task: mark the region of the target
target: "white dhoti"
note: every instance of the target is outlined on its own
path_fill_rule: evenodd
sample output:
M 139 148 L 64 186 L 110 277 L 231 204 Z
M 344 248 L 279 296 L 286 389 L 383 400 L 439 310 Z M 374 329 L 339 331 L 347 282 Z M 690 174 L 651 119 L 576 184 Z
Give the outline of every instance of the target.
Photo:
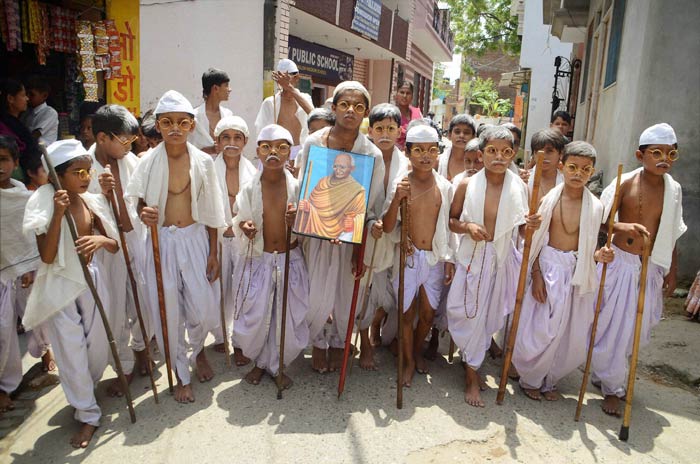
M 22 369 L 21 358 L 17 333 L 17 315 L 14 309 L 12 298 L 12 282 L 5 283 L 0 280 L 0 391 L 10 394 L 18 387 L 22 379 Z
M 309 277 L 310 294 L 309 299 L 309 309 L 306 315 L 306 320 L 309 327 L 309 336 L 314 347 L 322 349 L 333 348 L 344 348 L 354 284 L 354 277 L 352 271 L 352 258 L 353 246 L 345 244 L 339 245 L 333 245 L 329 241 L 314 239 L 309 239 L 304 250 Z M 333 314 L 331 327 L 328 333 L 323 333 L 327 318 Z
M 615 259 L 608 264 L 603 297 L 598 323 L 592 361 L 592 381 L 601 383 L 603 395 L 614 395 L 621 397 L 625 396 L 628 367 L 628 359 L 632 352 L 641 269 L 641 261 L 639 256 L 624 251 L 613 245 L 615 252 Z M 640 342 L 641 347 L 649 342 L 651 329 L 660 321 L 663 308 L 663 284 L 664 272 L 662 267 L 649 261 L 647 272 L 647 276 Z M 603 268 L 599 264 L 599 274 Z
M 481 365 L 494 333 L 501 329 L 507 316 L 514 308 L 518 275 L 522 257 L 512 244 L 500 268 L 496 268 L 496 251 L 492 242 L 479 242 L 469 272 L 463 264 L 457 264 L 454 278 L 448 296 L 446 309 L 450 334 L 461 351 L 463 361 L 476 371 Z
M 239 255 L 238 244 L 234 237 L 223 237 L 221 241 L 222 250 L 221 275 L 224 293 L 224 315 L 226 326 L 226 340 L 231 340 L 233 324 L 234 303 L 235 293 L 239 285 L 239 278 L 234 279 L 234 275 L 237 263 L 241 259 Z M 217 306 L 219 309 L 216 327 L 212 328 L 212 333 L 215 339 L 215 344 L 222 344 L 224 340 L 223 332 L 220 321 L 220 306 Z M 234 338 L 233 343 L 233 347 L 239 347 Z
M 555 390 L 557 382 L 585 361 L 587 343 L 594 315 L 593 304 L 597 293 L 591 292 L 580 295 L 577 287 L 571 284 L 578 259 L 573 251 L 565 252 L 545 245 L 539 255 L 539 263 L 547 294 L 545 303 L 536 302 L 532 294 L 532 283 L 528 286 L 523 300 L 518 332 L 512 361 L 520 376 L 520 385 L 525 388 L 546 391 Z
M 109 347 L 103 323 L 90 290 L 84 292 L 72 303 L 61 310 L 44 324 L 49 337 L 60 374 L 61 386 L 68 402 L 75 410 L 74 417 L 77 421 L 94 426 L 99 426 L 101 411 L 97 403 L 94 390 L 108 363 L 109 357 Z M 89 269 L 98 291 L 104 305 L 108 304 L 107 291 L 97 266 L 90 264 Z M 108 314 L 111 308 L 105 307 Z
M 103 303 L 111 309 L 107 312 L 108 322 L 114 338 L 117 351 L 125 375 L 129 375 L 133 372 L 134 362 L 134 355 L 129 345 L 131 333 L 127 308 L 127 296 L 130 291 L 130 285 L 127 278 L 127 271 L 122 250 L 118 250 L 116 254 L 104 253 L 102 259 L 102 266 L 104 276 L 108 279 L 105 283 L 108 289 L 103 299 Z M 110 363 L 114 368 L 115 362 L 110 353 Z
M 50 348 L 50 343 L 47 334 L 42 323 L 32 329 L 26 332 L 27 340 L 27 350 L 33 358 L 41 358 Z M 11 296 L 16 316 L 23 318 L 28 297 L 33 287 L 22 288 L 21 277 L 15 280 L 11 290 Z
M 396 298 L 391 280 L 391 269 L 386 269 L 379 272 L 374 272 L 372 276 L 372 283 L 367 310 L 364 317 L 360 322 L 360 329 L 363 330 L 369 328 L 374 318 L 377 309 L 382 307 L 385 312 L 389 313 L 396 310 Z M 364 282 L 362 287 L 364 290 Z
M 190 364 L 194 365 L 196 357 L 203 348 L 206 335 L 217 323 L 219 303 L 219 282 L 210 283 L 207 278 L 206 268 L 209 251 L 208 236 L 204 225 L 196 223 L 183 228 L 173 226 L 160 228 L 159 233 L 162 274 L 171 361 L 182 384 L 187 386 L 190 382 Z M 148 291 L 148 304 L 155 330 L 156 339 L 161 350 L 164 353 L 155 270 L 153 263 L 153 250 L 149 237 L 146 247 L 146 279 Z M 192 350 L 191 356 L 188 361 L 185 330 Z
M 131 267 L 136 284 L 140 309 L 145 328 L 147 340 L 150 341 L 155 334 L 155 327 L 148 306 L 148 292 L 144 272 L 145 266 L 153 267 L 153 263 L 148 263 L 143 260 L 146 254 L 145 246 L 146 242 L 145 237 L 139 236 L 134 230 L 125 235 L 131 261 Z M 135 300 L 131 283 L 127 277 L 126 285 L 127 289 L 126 304 L 129 329 L 131 336 L 131 349 L 135 351 L 143 351 L 146 347 L 141 330 L 138 319 Z
M 421 286 L 425 290 L 430 306 L 434 310 L 438 307 L 443 288 L 444 274 L 444 263 L 439 262 L 432 266 L 427 262 L 427 256 L 430 251 L 415 249 L 413 255 L 407 257 L 406 261 L 407 265 L 404 274 L 404 291 L 403 312 L 406 313 L 414 299 L 418 297 Z M 395 294 L 398 295 L 399 280 L 398 271 L 397 271 L 392 283 Z
M 238 266 L 234 272 L 234 282 L 241 282 L 241 290 L 237 293 L 233 329 L 234 336 L 246 357 L 254 360 L 256 366 L 275 376 L 279 368 L 279 352 L 281 329 L 281 319 L 284 279 L 285 254 L 264 252 L 262 256 L 256 257 L 244 265 Z M 290 259 L 284 353 L 285 365 L 289 365 L 307 346 L 309 338 L 308 328 L 305 317 L 308 306 L 309 288 L 307 271 L 300 248 L 290 250 Z

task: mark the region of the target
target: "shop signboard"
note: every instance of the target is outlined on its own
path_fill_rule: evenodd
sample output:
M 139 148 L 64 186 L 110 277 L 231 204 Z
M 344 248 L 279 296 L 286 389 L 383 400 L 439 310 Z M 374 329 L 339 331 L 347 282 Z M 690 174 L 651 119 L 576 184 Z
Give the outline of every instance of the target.
M 374 40 L 378 39 L 381 17 L 382 4 L 380 0 L 356 0 L 353 19 L 351 24 L 351 28 L 363 35 L 369 37 Z
M 350 55 L 328 47 L 305 41 L 297 37 L 289 35 L 288 44 L 289 49 L 288 57 L 296 63 L 301 73 L 310 76 L 316 80 L 320 79 L 324 84 L 335 85 L 343 81 L 352 79 L 353 73 L 354 57 Z
M 140 34 L 139 11 L 139 0 L 107 0 L 107 18 L 114 20 L 120 36 L 121 54 L 121 77 L 107 80 L 107 102 L 124 106 L 136 116 L 140 116 L 140 73 L 139 46 Z

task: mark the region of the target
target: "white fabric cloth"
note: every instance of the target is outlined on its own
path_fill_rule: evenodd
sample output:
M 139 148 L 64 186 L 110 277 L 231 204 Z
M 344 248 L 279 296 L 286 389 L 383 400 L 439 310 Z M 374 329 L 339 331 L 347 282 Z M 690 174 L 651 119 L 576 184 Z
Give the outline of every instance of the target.
M 268 97 L 263 100 L 255 121 L 255 133 L 259 134 L 265 126 L 272 124 L 276 124 L 279 117 L 281 106 L 281 91 L 272 96 Z M 298 120 L 301 127 L 301 131 L 299 135 L 299 144 L 304 145 L 309 133 L 307 121 L 308 116 L 304 109 L 295 101 L 294 103 L 297 107 L 295 115 Z M 301 92 L 302 97 L 313 107 L 313 103 L 309 94 Z M 275 100 L 273 104 L 273 97 Z
M 416 125 L 407 131 L 406 138 L 406 143 L 438 143 L 439 141 L 437 132 L 432 126 L 426 125 Z
M 677 138 L 674 130 L 668 123 L 658 123 L 644 130 L 640 136 L 639 142 L 639 146 L 656 144 L 657 145 L 665 144 L 666 145 L 673 145 L 677 143 Z
M 221 269 L 221 275 L 223 287 L 224 317 L 226 328 L 226 332 L 225 336 L 220 323 L 220 312 L 219 314 L 218 325 L 211 330 L 215 340 L 215 344 L 221 344 L 226 340 L 230 340 L 233 328 L 234 299 L 236 290 L 238 284 L 234 285 L 234 274 L 239 262 L 242 262 L 238 248 L 238 243 L 234 237 L 220 237 L 220 243 L 222 248 Z M 239 347 L 238 343 L 234 339 L 233 344 L 234 347 Z
M 258 131 L 257 138 L 257 144 L 263 141 L 286 140 L 291 146 L 293 143 L 293 138 L 290 132 L 285 128 L 275 123 L 273 123 L 263 127 L 262 129 Z
M 528 187 L 528 191 L 532 191 L 534 184 L 534 180 L 536 172 L 536 167 L 529 170 Z M 557 169 L 556 174 L 555 186 L 563 184 L 564 180 L 563 174 Z
M 55 142 L 48 146 L 46 150 L 47 152 L 48 158 L 54 168 L 73 159 L 87 154 L 87 152 L 80 141 L 73 139 L 68 139 Z M 50 172 L 47 168 L 46 172 Z
M 582 294 L 594 292 L 598 289 L 598 281 L 594 256 L 597 243 L 598 232 L 602 223 L 603 205 L 588 189 L 584 187 L 579 221 L 578 252 L 578 258 L 571 284 L 577 287 Z M 534 232 L 531 247 L 529 265 L 530 269 L 548 240 L 547 239 L 552 218 L 560 198 L 564 187 L 563 183 L 555 187 L 546 195 L 542 198 L 538 212 L 542 219 L 539 229 Z
M 294 73 L 298 73 L 299 71 L 297 66 L 291 59 L 284 58 L 279 61 L 277 65 L 277 71 L 281 72 Z
M 173 90 L 167 90 L 159 100 L 154 111 L 155 116 L 156 115 L 173 112 L 182 112 L 194 115 L 195 112 L 193 107 L 189 101 L 180 92 Z
M 62 388 L 69 404 L 75 409 L 74 417 L 77 421 L 95 426 L 99 425 L 101 410 L 96 400 L 95 389 L 108 363 L 109 349 L 105 329 L 90 290 L 85 290 L 73 301 L 63 308 L 51 319 L 45 325 L 52 347 L 58 369 Z M 97 253 L 88 267 L 104 305 L 106 292 L 103 282 L 105 278 L 97 264 Z
M 532 282 L 526 289 L 522 305 L 521 317 L 513 355 L 513 363 L 520 376 L 520 385 L 525 388 L 546 391 L 555 390 L 558 381 L 573 371 L 585 361 L 590 331 L 593 321 L 596 293 L 592 292 L 581 294 L 574 283 L 575 270 L 578 266 L 575 252 L 565 252 L 546 245 L 541 250 L 539 261 L 547 295 L 546 301 L 542 303 L 537 302 L 532 295 Z M 579 263 L 582 256 L 579 251 Z
M 447 146 L 444 150 L 438 157 L 438 163 L 437 172 L 444 178 L 449 180 L 449 162 L 451 155 L 452 150 L 452 146 Z M 454 182 L 454 178 L 452 181 Z
M 672 178 L 671 174 L 664 174 L 664 195 L 662 212 L 654 244 L 649 262 L 662 266 L 666 275 L 669 271 L 672 263 L 673 252 L 677 239 L 687 231 L 687 227 L 683 220 L 682 199 L 682 189 L 680 184 Z M 600 198 L 605 208 L 604 220 L 608 219 L 614 199 L 615 186 L 617 177 L 603 190 Z M 631 179 L 633 183 L 638 181 L 635 177 L 644 169 L 642 167 L 622 175 L 621 184 Z
M 52 264 L 40 263 L 22 322 L 30 330 L 45 321 L 76 299 L 87 287 L 83 273 L 65 217 L 62 220 L 57 254 Z M 38 188 L 28 200 L 23 223 L 23 230 L 25 234 L 43 235 L 47 232 L 54 210 L 54 187 L 49 183 Z M 86 193 L 80 195 L 94 215 L 100 219 L 108 237 L 119 241 L 118 232 L 109 206 L 104 196 Z
M 183 228 L 172 226 L 159 228 L 161 264 L 171 363 L 184 386 L 191 382 L 189 364 L 194 365 L 197 356 L 203 348 L 206 335 L 218 325 L 220 293 L 218 281 L 211 283 L 207 279 L 206 268 L 209 251 L 208 235 L 204 225 L 196 223 Z M 154 325 L 156 338 L 162 354 L 165 353 L 162 335 L 152 243 L 149 236 L 146 248 L 146 262 L 150 264 L 145 269 L 150 315 Z M 188 358 L 188 344 L 192 351 Z M 187 330 L 187 341 L 184 337 Z
M 218 183 L 221 189 L 221 195 L 225 211 L 225 220 L 226 226 L 233 226 L 233 214 L 232 209 L 229 205 L 229 196 L 228 185 L 226 181 L 226 170 L 225 155 L 218 155 L 214 162 L 214 168 L 218 179 Z M 240 156 L 238 171 L 239 183 L 239 192 L 235 192 L 236 196 L 240 192 L 243 187 L 255 177 L 258 171 L 254 165 L 246 157 Z
M 59 120 L 57 111 L 45 102 L 34 108 L 29 109 L 23 116 L 23 122 L 31 132 L 38 130 L 41 134 L 38 141 L 46 146 L 50 145 L 58 139 L 58 134 Z
M 315 347 L 325 349 L 330 345 L 335 348 L 343 348 L 344 344 L 354 283 L 351 260 L 353 247 L 346 244 L 333 246 L 329 241 L 317 239 L 306 239 L 304 245 L 304 253 L 309 274 L 310 289 L 309 308 L 306 318 L 309 325 L 309 335 Z M 383 184 L 385 169 L 381 151 L 364 135 L 359 132 L 352 148 L 353 153 L 367 154 L 374 157 L 374 165 L 369 195 L 367 217 L 368 221 L 380 217 L 384 190 Z M 296 165 L 300 167 L 299 179 L 303 179 L 308 154 L 311 146 L 326 146 L 329 128 L 324 128 L 310 135 L 297 159 Z M 330 334 L 323 336 L 323 329 L 328 318 L 333 312 L 333 322 Z
M 265 370 L 274 376 L 278 374 L 284 280 L 285 253 L 265 253 L 261 256 L 255 257 L 249 262 L 236 268 L 233 281 L 239 282 L 242 288 L 235 301 L 234 336 L 244 355 L 254 361 L 256 366 Z M 300 248 L 290 251 L 290 259 L 285 336 L 284 357 L 285 365 L 289 365 L 308 345 L 308 327 L 304 316 L 308 307 L 309 286 L 305 263 Z
M 43 323 L 28 331 L 24 331 L 27 337 L 27 351 L 33 358 L 41 358 L 50 348 L 50 343 Z M 20 276 L 14 282 L 11 288 L 11 298 L 13 306 L 17 316 L 21 319 L 24 315 L 27 301 L 33 287 L 23 288 Z
M 404 275 L 404 292 L 403 313 L 407 312 L 412 302 L 418 296 L 421 286 L 425 289 L 431 308 L 435 311 L 439 305 L 443 287 L 444 277 L 444 262 L 438 262 L 434 264 L 430 264 L 430 251 L 422 250 L 415 250 L 413 255 L 407 257 L 407 264 Z M 394 294 L 398 296 L 399 286 L 398 269 L 394 274 L 392 285 L 393 285 Z
M 215 128 L 214 132 L 214 136 L 217 137 L 226 130 L 232 130 L 240 132 L 248 139 L 250 135 L 248 126 L 246 122 L 240 116 L 228 115 L 224 116 L 224 112 L 222 111 L 222 116 Z
M 517 281 L 522 257 L 509 236 L 507 242 L 508 250 L 501 263 L 498 259 L 497 251 L 493 242 L 481 242 L 477 247 L 473 261 L 470 267 L 460 262 L 456 266 L 455 275 L 448 294 L 446 309 L 450 334 L 460 350 L 463 361 L 476 370 L 482 365 L 486 351 L 490 345 L 492 336 L 503 327 L 506 316 L 513 311 L 515 302 Z
M 0 280 L 0 391 L 8 394 L 17 389 L 22 379 L 22 367 L 20 350 L 16 327 L 17 316 L 12 303 L 12 281 L 4 283 Z
M 493 240 L 493 245 L 495 249 L 499 268 L 503 264 L 511 245 L 512 237 L 518 226 L 525 223 L 525 217 L 528 212 L 528 194 L 526 185 L 522 182 L 518 176 L 509 171 L 506 171 L 499 202 L 498 211 Z M 487 183 L 484 168 L 470 178 L 462 211 L 459 221 L 484 224 L 484 206 Z M 456 255 L 456 261 L 465 266 L 467 265 L 474 249 L 474 243 L 469 235 L 462 235 Z
M 371 98 L 369 93 L 367 89 L 360 82 L 356 81 L 343 81 L 335 87 L 333 97 L 343 92 L 350 90 L 358 91 L 362 93 L 368 101 L 368 105 L 371 105 Z
M 187 141 L 200 150 L 214 145 L 214 140 L 210 134 L 210 124 L 206 112 L 206 101 L 194 109 L 195 129 L 189 136 Z M 226 117 L 233 116 L 233 112 L 229 109 L 220 104 L 219 107 L 220 115 L 222 120 Z
M 613 244 L 615 259 L 608 264 L 601 308 L 598 323 L 592 359 L 592 378 L 594 382 L 601 382 L 603 395 L 625 396 L 628 373 L 628 359 L 632 352 L 641 269 L 641 261 L 639 256 L 623 251 Z M 652 263 L 650 259 L 647 271 L 647 276 L 640 342 L 640 347 L 649 343 L 651 330 L 660 320 L 663 308 L 663 285 L 664 269 L 659 265 Z M 603 265 L 599 265 L 600 273 Z
M 168 198 L 169 174 L 168 156 L 166 150 L 165 145 L 162 141 L 157 147 L 143 156 L 137 165 L 131 177 L 125 193 L 125 200 L 131 215 L 135 215 L 139 199 L 143 199 L 147 206 L 157 206 L 159 210 L 159 225 L 163 225 L 165 218 L 165 210 Z M 221 228 L 225 226 L 225 212 L 218 180 L 211 156 L 205 153 L 188 143 L 187 147 L 189 155 L 191 187 L 191 214 L 195 222 L 200 223 L 212 228 Z
M 24 234 L 22 228 L 24 213 L 27 202 L 33 192 L 27 190 L 24 184 L 14 179 L 10 179 L 12 187 L 8 189 L 0 189 L 0 237 L 3 237 L 0 241 L 0 282 L 10 285 L 14 279 L 38 268 L 40 260 L 35 238 Z

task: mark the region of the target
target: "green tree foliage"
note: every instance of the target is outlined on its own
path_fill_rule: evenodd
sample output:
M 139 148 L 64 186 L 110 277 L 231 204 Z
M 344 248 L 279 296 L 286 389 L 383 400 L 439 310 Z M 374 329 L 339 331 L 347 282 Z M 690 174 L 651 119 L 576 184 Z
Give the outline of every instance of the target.
M 455 53 L 460 53 L 464 56 L 480 56 L 490 50 L 499 50 L 517 56 L 520 52 L 520 39 L 517 33 L 518 23 L 517 16 L 511 16 L 511 0 L 446 0 L 451 8 L 451 16 L 452 28 L 454 32 Z
M 482 108 L 482 114 L 489 116 L 501 116 L 506 114 L 513 108 L 510 99 L 501 99 L 496 86 L 492 79 L 484 79 L 477 77 L 462 84 L 461 88 L 462 94 L 465 98 L 465 107 L 471 105 L 475 105 Z

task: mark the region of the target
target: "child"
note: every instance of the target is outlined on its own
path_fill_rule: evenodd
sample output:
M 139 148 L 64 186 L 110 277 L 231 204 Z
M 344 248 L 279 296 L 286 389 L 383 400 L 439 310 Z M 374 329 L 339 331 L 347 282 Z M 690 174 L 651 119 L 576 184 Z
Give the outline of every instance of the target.
M 571 115 L 565 111 L 557 111 L 551 116 L 550 123 L 550 128 L 557 130 L 561 133 L 562 136 L 567 137 L 569 132 L 570 132 L 572 119 Z
M 273 124 L 263 128 L 257 136 L 257 153 L 263 167 L 242 189 L 236 199 L 238 213 L 234 221 L 241 262 L 234 270 L 233 282 L 240 282 L 241 291 L 236 293 L 234 335 L 245 356 L 254 360 L 254 368 L 244 377 L 249 384 L 258 385 L 265 371 L 275 378 L 279 371 L 280 332 L 284 277 L 287 226 L 293 224 L 296 211 L 291 204 L 298 196 L 298 182 L 285 168 L 293 140 L 289 131 L 278 125 Z M 308 345 L 308 328 L 305 318 L 309 295 L 308 274 L 298 242 L 294 238 L 289 249 L 290 256 L 284 355 L 285 364 L 289 365 Z M 285 375 L 280 379 L 285 390 L 292 385 L 291 379 Z M 243 264 L 248 247 L 252 247 L 252 253 Z
M 439 152 L 437 132 L 429 126 L 421 125 L 409 129 L 406 138 L 406 154 L 412 165 L 412 170 L 407 176 L 396 180 L 391 193 L 386 200 L 386 211 L 383 218 L 384 232 L 391 233 L 400 221 L 408 221 L 408 264 L 405 271 L 404 299 L 401 303 L 405 319 L 403 338 L 405 362 L 402 384 L 410 388 L 415 370 L 420 374 L 427 374 L 427 364 L 422 354 L 423 342 L 432 326 L 434 312 L 439 304 L 443 285 L 449 285 L 454 274 L 454 265 L 451 261 L 453 252 L 450 242 L 451 236 L 449 229 L 449 210 L 453 194 L 453 186 L 432 169 Z M 405 197 L 408 201 L 407 218 L 398 216 L 400 203 Z M 398 294 L 398 270 L 395 270 L 393 280 L 394 292 Z M 414 321 L 417 316 L 418 321 L 414 331 Z
M 377 370 L 373 354 L 373 348 L 369 335 L 369 326 L 371 322 L 377 343 L 381 343 L 379 334 L 382 321 L 393 312 L 396 305 L 396 299 L 391 282 L 391 268 L 393 264 L 395 244 L 388 235 L 384 236 L 382 220 L 372 221 L 370 229 L 373 238 L 368 238 L 365 251 L 365 264 L 369 266 L 373 252 L 375 256 L 371 291 L 366 314 L 359 324 L 361 342 L 360 367 L 367 370 Z M 369 115 L 369 137 L 382 153 L 385 171 L 380 199 L 382 204 L 397 178 L 403 178 L 407 172 L 408 160 L 395 145 L 400 134 L 401 112 L 395 105 L 384 103 L 373 107 Z M 396 321 L 394 317 L 393 324 L 385 327 L 385 338 L 394 341 L 396 334 Z M 362 287 L 368 283 L 364 281 Z
M 463 180 L 456 190 L 450 213 L 450 228 L 454 233 L 463 234 L 456 255 L 457 266 L 455 277 L 448 295 L 447 308 L 448 325 L 452 338 L 461 351 L 463 360 L 466 364 L 465 401 L 472 406 L 483 407 L 477 370 L 481 365 L 494 333 L 501 329 L 506 315 L 512 311 L 515 301 L 515 290 L 521 257 L 516 248 L 519 227 L 524 223 L 533 228 L 538 226 L 538 215 L 528 216 L 527 187 L 508 167 L 514 155 L 512 133 L 506 128 L 497 126 L 486 129 L 480 137 L 484 168 L 472 177 Z
M 479 139 L 475 137 L 466 144 L 464 152 L 464 171 L 456 175 L 452 180 L 452 184 L 456 187 L 466 178 L 471 177 L 483 168 L 483 154 L 481 153 Z
M 538 202 L 542 198 L 552 189 L 564 181 L 564 177 L 561 171 L 558 169 L 562 152 L 566 144 L 566 140 L 564 136 L 555 129 L 542 129 L 533 134 L 531 140 L 531 149 L 533 160 L 535 160 L 538 152 L 543 150 L 544 153 L 538 198 Z M 527 182 L 530 195 L 533 189 L 535 173 L 534 166 L 530 171 L 528 180 Z
M 142 157 L 132 175 L 125 194 L 130 207 L 137 211 L 142 222 L 149 227 L 158 226 L 163 283 L 171 359 L 178 381 L 175 391 L 175 400 L 182 403 L 194 402 L 195 398 L 191 383 L 189 363 L 196 367 L 197 376 L 200 382 L 210 381 L 214 375 L 203 348 L 206 335 L 219 321 L 219 286 L 216 280 L 219 274 L 217 229 L 225 227 L 224 203 L 211 156 L 187 143 L 187 136 L 194 128 L 192 104 L 178 92 L 170 90 L 161 97 L 155 111 L 158 129 L 163 137 L 163 142 Z M 144 270 L 149 291 L 148 301 L 158 343 L 164 353 L 152 244 L 147 240 Z M 188 360 L 185 329 L 193 352 Z
M 578 367 L 585 359 L 586 349 L 594 314 L 592 310 L 598 289 L 595 261 L 610 262 L 613 257 L 612 249 L 602 248 L 596 252 L 597 236 L 603 213 L 603 204 L 585 187 L 594 170 L 596 151 L 589 143 L 576 141 L 567 145 L 558 168 L 563 172 L 564 182 L 553 189 L 542 199 L 538 212 L 542 217 L 542 227 L 533 234 L 530 259 L 531 281 L 523 299 L 521 317 L 513 357 L 513 364 L 520 376 L 520 386 L 529 398 L 539 401 L 543 395 L 548 402 L 558 400 L 560 396 L 556 389 L 557 382 Z
M 312 367 L 318 372 L 335 371 L 341 367 L 354 281 L 355 270 L 362 270 L 364 263 L 357 263 L 358 246 L 341 245 L 338 241 L 311 239 L 306 242 L 304 250 L 311 288 L 309 310 L 306 317 L 313 346 L 312 355 Z M 333 99 L 333 110 L 336 115 L 335 125 L 318 131 L 309 137 L 295 163 L 300 169 L 299 178 L 303 178 L 310 146 L 318 146 L 374 156 L 374 164 L 367 211 L 366 221 L 379 217 L 380 203 L 380 194 L 385 173 L 381 151 L 364 135 L 358 131 L 363 118 L 368 115 L 370 100 L 369 93 L 363 85 L 355 81 L 344 81 L 335 88 Z M 331 313 L 333 314 L 331 330 L 326 338 L 323 328 Z M 299 211 L 306 213 L 310 205 L 305 201 L 299 201 Z M 329 344 L 331 349 L 329 359 L 328 354 Z
M 319 130 L 325 127 L 329 127 L 335 125 L 335 116 L 329 109 L 323 108 L 314 108 L 309 114 L 307 120 L 308 130 L 310 135 Z
M 243 119 L 237 116 L 228 116 L 223 118 L 217 123 L 214 133 L 216 150 L 220 154 L 215 158 L 214 165 L 221 189 L 221 193 L 225 209 L 225 216 L 227 227 L 220 238 L 222 246 L 222 256 L 221 269 L 223 282 L 225 315 L 227 334 L 227 340 L 232 332 L 234 305 L 233 301 L 235 289 L 233 275 L 238 259 L 239 250 L 235 239 L 232 219 L 237 195 L 241 188 L 255 176 L 257 170 L 250 160 L 241 155 L 249 137 L 249 128 Z M 215 351 L 223 353 L 225 351 L 223 334 L 219 323 L 213 330 L 215 341 Z M 237 366 L 247 365 L 251 360 L 244 356 L 234 340 L 234 359 Z
M 104 193 L 108 202 L 112 196 L 112 191 L 116 192 L 117 218 L 123 228 L 131 261 L 130 265 L 137 283 L 143 282 L 141 267 L 143 263 L 145 231 L 137 217 L 130 217 L 124 201 L 124 193 L 139 159 L 129 150 L 138 133 L 138 121 L 124 106 L 110 104 L 101 107 L 92 115 L 92 126 L 95 138 L 95 142 L 88 151 L 93 160 L 92 168 L 96 171 L 90 183 L 89 192 L 97 194 Z M 110 273 L 109 290 L 114 319 L 110 319 L 110 326 L 113 332 L 123 369 L 128 381 L 132 381 L 134 367 L 142 376 L 148 373 L 146 362 L 146 343 L 143 338 L 137 318 L 134 298 L 131 285 L 127 278 L 127 271 L 123 253 L 119 253 L 105 258 Z M 110 396 L 119 396 L 123 395 L 121 383 L 116 379 L 108 389 Z M 147 312 L 143 311 L 145 325 L 149 341 L 153 335 L 154 329 Z M 133 335 L 133 351 L 129 347 L 130 335 Z M 145 296 L 140 294 L 139 302 L 145 301 Z
M 23 121 L 32 134 L 34 138 L 44 145 L 47 146 L 56 141 L 58 137 L 58 124 L 59 126 L 58 114 L 55 109 L 47 105 L 46 101 L 50 92 L 50 87 L 48 83 L 45 79 L 38 76 L 34 76 L 26 82 L 25 88 L 27 93 L 29 109 L 23 116 Z
M 97 403 L 94 390 L 108 362 L 109 350 L 104 326 L 92 294 L 88 289 L 77 253 L 83 254 L 88 263 L 88 268 L 108 316 L 112 310 L 105 283 L 104 254 L 119 252 L 118 233 L 107 202 L 102 195 L 94 195 L 87 192 L 90 181 L 92 160 L 78 140 L 57 141 L 48 148 L 48 157 L 60 180 L 63 190 L 57 190 L 50 183 L 41 187 L 29 198 L 23 222 L 24 232 L 36 234 L 41 263 L 28 301 L 23 323 L 28 329 L 44 322 L 60 371 L 61 384 L 69 404 L 75 409 L 74 418 L 83 425 L 70 441 L 74 448 L 86 448 L 99 424 L 101 411 Z M 67 209 L 73 218 L 79 237 L 74 244 L 64 215 Z
M 216 155 L 217 151 L 215 145 L 214 134 L 216 126 L 221 119 L 233 115 L 232 111 L 222 105 L 222 102 L 228 101 L 231 90 L 229 86 L 230 82 L 230 78 L 226 72 L 222 70 L 214 68 L 210 68 L 201 76 L 202 87 L 202 91 L 204 102 L 195 109 L 195 126 L 194 130 L 189 137 L 189 142 L 197 148 L 211 155 Z
M 452 143 L 451 147 L 446 149 L 439 157 L 438 162 L 437 172 L 448 180 L 452 180 L 455 176 L 464 171 L 464 160 L 466 144 L 475 137 L 476 131 L 476 125 L 473 118 L 467 114 L 458 114 L 451 119 L 448 130 L 449 138 Z
M 22 379 L 22 365 L 16 326 L 18 315 L 15 306 L 16 294 L 29 287 L 33 281 L 34 273 L 39 263 L 39 258 L 36 243 L 23 235 L 21 227 L 25 206 L 31 194 L 20 181 L 10 178 L 18 163 L 19 151 L 14 138 L 7 136 L 0 136 L 0 235 L 2 239 L 0 243 L 0 412 L 15 409 L 9 395 L 17 389 Z
M 42 185 L 48 183 L 48 174 L 43 166 L 40 153 L 23 156 L 20 160 L 20 165 L 26 176 L 27 181 L 26 184 L 26 188 L 31 191 L 35 191 Z
M 618 208 L 618 220 L 615 224 L 612 246 L 616 255 L 615 260 L 608 266 L 592 361 L 593 382 L 600 385 L 605 398 L 602 405 L 603 411 L 612 415 L 620 415 L 619 399 L 626 395 L 627 360 L 631 353 L 633 340 L 636 306 L 639 290 L 640 260 L 645 236 L 650 240 L 652 247 L 648 266 L 641 343 L 648 344 L 651 328 L 659 322 L 663 306 L 663 295 L 670 296 L 675 289 L 677 264 L 676 241 L 687 229 L 682 216 L 682 188 L 668 173 L 678 158 L 678 146 L 675 132 L 669 124 L 661 123 L 647 128 L 640 136 L 636 157 L 643 166 L 622 176 Z M 615 179 L 603 192 L 601 199 L 605 207 L 605 217 L 609 214 L 614 199 Z

